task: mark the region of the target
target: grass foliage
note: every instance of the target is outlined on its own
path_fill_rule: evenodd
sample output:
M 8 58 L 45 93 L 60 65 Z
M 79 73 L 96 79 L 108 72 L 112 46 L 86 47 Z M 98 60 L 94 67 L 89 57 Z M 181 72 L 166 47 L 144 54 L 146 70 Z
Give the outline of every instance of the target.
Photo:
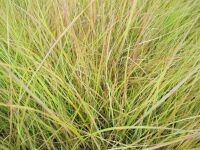
M 0 149 L 23 149 L 36 149 L 40 150 L 65 149 L 75 150 L 80 149 L 146 149 L 150 150 L 159 149 L 172 149 L 187 150 L 200 148 L 200 22 L 200 0 L 195 0 L 0 0 Z

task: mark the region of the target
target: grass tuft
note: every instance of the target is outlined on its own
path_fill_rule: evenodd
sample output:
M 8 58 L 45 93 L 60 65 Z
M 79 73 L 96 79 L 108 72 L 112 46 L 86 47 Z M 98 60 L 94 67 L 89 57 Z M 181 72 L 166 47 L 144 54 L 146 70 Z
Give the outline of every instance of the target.
M 83 0 L 0 0 L 0 149 L 23 149 L 45 149 L 73 149 L 144 149 L 149 150 L 164 149 L 168 150 L 175 149 L 200 149 L 200 143 L 200 60 L 200 0 Z

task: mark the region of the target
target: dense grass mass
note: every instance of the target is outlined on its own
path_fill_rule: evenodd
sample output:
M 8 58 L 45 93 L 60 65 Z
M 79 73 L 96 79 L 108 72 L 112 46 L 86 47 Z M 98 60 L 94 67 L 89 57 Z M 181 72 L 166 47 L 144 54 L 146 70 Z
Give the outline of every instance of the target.
M 18 150 L 35 149 L 40 150 L 53 149 L 57 150 L 96 149 L 100 150 L 113 149 L 146 149 L 150 150 L 161 149 L 196 150 L 200 149 L 200 0 L 0 0 L 0 149 Z

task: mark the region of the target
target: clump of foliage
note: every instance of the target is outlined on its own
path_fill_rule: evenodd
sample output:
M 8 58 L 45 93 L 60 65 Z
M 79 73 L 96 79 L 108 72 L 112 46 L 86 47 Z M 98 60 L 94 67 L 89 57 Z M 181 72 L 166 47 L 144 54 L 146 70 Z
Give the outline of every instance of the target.
M 191 149 L 200 148 L 200 46 L 200 0 L 194 0 L 0 0 L 0 149 L 50 149 L 95 149 L 146 149 L 150 150 L 159 149 Z

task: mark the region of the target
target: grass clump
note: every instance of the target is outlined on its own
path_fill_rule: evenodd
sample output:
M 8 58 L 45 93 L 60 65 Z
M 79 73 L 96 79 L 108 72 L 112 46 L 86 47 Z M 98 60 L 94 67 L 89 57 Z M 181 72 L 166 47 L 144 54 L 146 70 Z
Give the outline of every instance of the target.
M 85 0 L 0 0 L 0 149 L 113 149 L 146 149 L 150 150 L 159 149 L 200 149 L 200 85 L 200 17 L 199 0 Z

